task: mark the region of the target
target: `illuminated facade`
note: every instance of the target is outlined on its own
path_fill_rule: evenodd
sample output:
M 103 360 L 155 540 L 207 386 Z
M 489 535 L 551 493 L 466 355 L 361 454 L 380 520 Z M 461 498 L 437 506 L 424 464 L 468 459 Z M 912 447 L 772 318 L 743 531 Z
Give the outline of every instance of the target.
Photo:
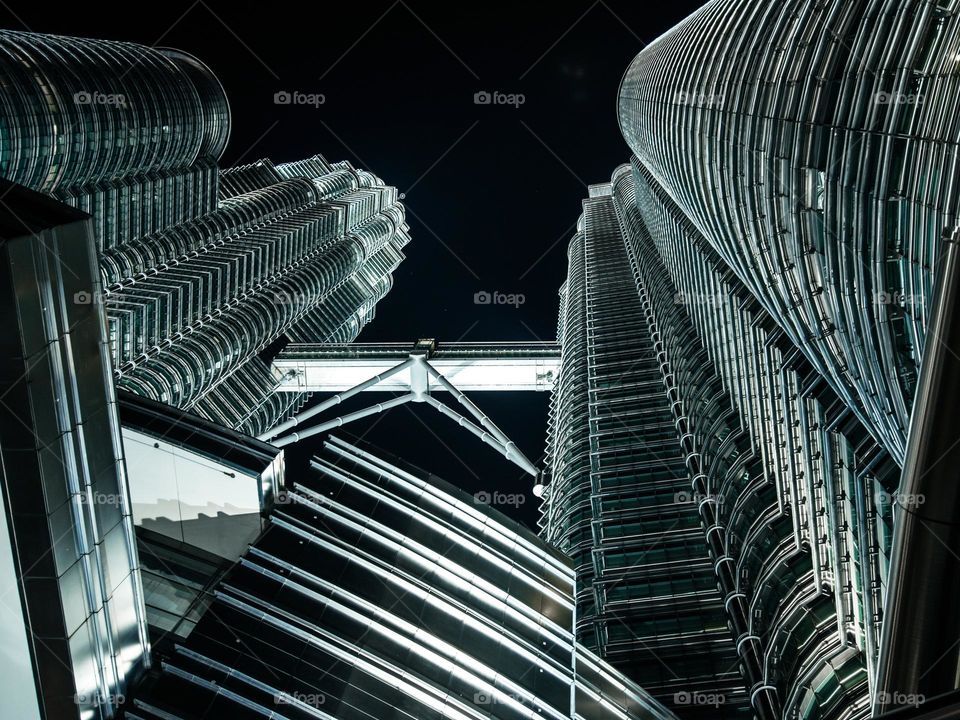
M 279 382 L 260 353 L 283 334 L 295 341 L 350 342 L 374 315 L 376 303 L 392 288 L 392 273 L 404 257 L 400 249 L 409 241 L 402 205 L 397 202 L 395 188 L 385 186 L 378 178 L 345 162 L 329 164 L 320 155 L 303 162 L 274 165 L 268 160 L 224 172 L 220 207 L 212 213 L 109 250 L 100 259 L 118 387 L 197 413 L 250 434 L 260 434 L 300 407 L 307 395 L 274 393 Z
M 224 577 L 200 622 L 161 661 L 163 673 L 133 699 L 129 710 L 145 720 L 185 716 L 201 705 L 209 717 L 232 717 L 242 712 L 261 717 L 312 718 L 372 717 L 430 719 L 676 720 L 674 716 L 620 674 L 574 641 L 574 572 L 568 560 L 524 528 L 435 477 L 332 437 L 304 477 L 276 503 L 266 532 Z
M 24 720 L 56 718 L 103 720 L 113 717 L 138 676 L 150 665 L 150 651 L 124 455 L 100 302 L 73 303 L 75 292 L 96 293 L 98 286 L 93 222 L 86 215 L 51 198 L 0 180 L 3 203 L 0 212 L 0 302 L 5 328 L 0 346 L 0 577 L 4 597 L 0 607 L 0 691 L 4 695 L 2 716 Z
M 712 559 L 705 544 L 687 470 L 688 459 L 678 437 L 671 396 L 663 388 L 661 358 L 648 329 L 631 262 L 631 249 L 621 227 L 622 200 L 615 201 L 608 186 L 592 186 L 576 235 L 569 245 L 569 274 L 563 289 L 558 338 L 562 348 L 562 364 L 551 405 L 546 513 L 543 518 L 544 537 L 573 558 L 578 578 L 577 636 L 588 647 L 631 676 L 662 702 L 721 693 L 724 703 L 696 709 L 706 717 L 728 717 L 747 702 L 739 674 L 736 647 L 726 625 L 723 595 L 717 591 Z
M 0 63 L 9 86 L 0 99 L 0 174 L 8 180 L 51 195 L 93 215 L 117 386 L 257 435 L 299 409 L 308 395 L 275 394 L 278 383 L 263 352 L 283 335 L 295 341 L 342 342 L 354 339 L 392 285 L 392 273 L 404 257 L 400 250 L 410 239 L 396 189 L 345 162 L 329 163 L 321 156 L 275 165 L 268 159 L 218 172 L 217 161 L 226 147 L 230 129 L 230 109 L 220 83 L 205 65 L 185 53 L 127 43 L 0 31 Z
M 593 186 L 569 252 L 569 272 L 561 294 L 559 334 L 563 354 L 551 406 L 542 536 L 573 556 L 578 570 L 578 632 L 580 639 L 684 717 L 866 718 L 879 693 L 902 692 L 889 677 L 903 678 L 910 659 L 885 658 L 899 673 L 878 681 L 883 649 L 894 510 L 917 512 L 920 502 L 898 491 L 938 262 L 949 238 L 957 236 L 960 22 L 948 3 L 858 1 L 772 4 L 716 0 L 643 49 L 628 69 L 619 92 L 619 125 L 635 157 L 614 172 L 610 185 Z M 915 674 L 946 655 L 949 676 L 955 652 L 931 652 L 931 641 Z
M 562 293 L 560 334 L 562 362 L 551 409 L 542 536 L 573 557 L 578 571 L 578 638 L 684 717 L 793 717 L 862 717 L 869 707 L 869 679 L 878 652 L 880 606 L 890 544 L 891 502 L 900 470 L 672 203 L 636 167 L 619 167 L 609 185 L 592 187 L 577 234 L 570 245 L 570 271 Z
M 180 51 L 154 48 L 129 43 L 0 30 L 0 62 L 6 82 L 0 100 L 0 175 L 10 181 L 53 196 L 94 216 L 94 231 L 98 252 L 211 212 L 217 207 L 217 161 L 227 145 L 230 127 L 229 105 L 219 81 L 200 61 Z
M 5 83 L 0 99 L 0 162 L 4 201 L 0 215 L 6 312 L 9 321 L 0 444 L 4 470 L 0 479 L 0 569 L 10 596 L 4 606 L 2 683 L 8 711 L 19 718 L 101 720 L 114 717 L 151 661 L 149 624 L 186 596 L 163 593 L 173 571 L 154 555 L 146 606 L 134 522 L 163 539 L 228 559 L 258 535 L 274 478 L 283 470 L 283 452 L 241 436 L 221 438 L 196 418 L 180 418 L 158 435 L 155 420 L 121 428 L 114 388 L 131 391 L 171 412 L 188 411 L 250 434 L 261 433 L 300 408 L 308 394 L 274 392 L 280 381 L 269 365 L 271 351 L 286 338 L 296 341 L 350 342 L 374 315 L 376 304 L 388 291 L 409 236 L 396 191 L 366 171 L 320 157 L 276 165 L 267 159 L 221 172 L 217 166 L 230 130 L 229 108 L 220 83 L 202 63 L 183 53 L 125 43 L 0 31 L 0 63 Z M 189 563 L 178 567 L 187 588 L 194 570 Z
M 960 27 L 954 2 L 851 0 L 842 2 L 761 4 L 740 0 L 719 0 L 709 3 L 644 49 L 628 68 L 620 89 L 619 116 L 622 133 L 641 165 L 837 393 L 898 463 L 902 463 L 909 414 L 926 337 L 925 326 L 935 267 L 943 237 L 956 227 L 960 200 L 960 76 L 957 72 Z

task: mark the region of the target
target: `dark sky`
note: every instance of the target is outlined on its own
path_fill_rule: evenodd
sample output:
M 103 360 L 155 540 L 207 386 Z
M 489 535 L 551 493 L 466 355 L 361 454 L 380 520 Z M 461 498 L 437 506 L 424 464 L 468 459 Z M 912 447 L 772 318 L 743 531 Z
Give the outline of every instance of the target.
M 376 0 L 361 2 L 218 2 L 58 3 L 54 12 L 45 2 L 9 0 L 2 25 L 12 29 L 124 40 L 183 49 L 205 61 L 223 82 L 233 110 L 232 136 L 222 166 L 268 157 L 278 162 L 322 154 L 330 161 L 346 159 L 371 171 L 403 193 L 412 238 L 390 294 L 379 306 L 376 320 L 363 331 L 360 341 L 412 341 L 421 336 L 450 341 L 555 339 L 557 291 L 566 274 L 566 250 L 588 183 L 608 181 L 613 168 L 629 158 L 616 122 L 615 95 L 625 68 L 643 46 L 705 2 L 698 0 L 673 0 L 667 3 L 614 0 L 575 2 L 432 2 Z M 429 408 L 404 406 L 349 430 L 473 492 L 527 493 L 520 508 L 500 508 L 531 524 L 537 515 L 530 479 L 494 451 Z M 474 399 L 535 463 L 544 449 L 546 394 L 474 394 Z M 475 292 L 521 293 L 526 300 L 519 308 L 474 304 Z M 317 107 L 274 104 L 274 94 L 282 91 L 324 95 L 325 102 Z M 474 95 L 481 91 L 524 95 L 521 106 L 474 104 Z M 365 393 L 360 405 L 376 397 Z

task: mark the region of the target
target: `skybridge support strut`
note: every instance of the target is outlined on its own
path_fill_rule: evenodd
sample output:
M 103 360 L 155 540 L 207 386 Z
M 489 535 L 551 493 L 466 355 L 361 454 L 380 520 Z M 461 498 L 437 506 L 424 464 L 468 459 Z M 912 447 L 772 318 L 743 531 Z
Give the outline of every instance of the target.
M 412 353 L 407 359 L 393 367 L 325 400 L 319 404 L 276 426 L 258 437 L 280 447 L 288 445 L 356 420 L 376 414 L 409 402 L 423 402 L 448 417 L 495 449 L 527 473 L 536 478 L 539 474 L 537 468 L 519 449 L 513 441 L 459 389 L 428 362 L 428 353 Z M 390 378 L 395 385 L 395 375 L 409 369 L 408 393 L 326 421 L 301 430 L 286 432 L 358 393 L 368 390 Z M 451 393 L 476 422 L 433 397 L 430 392 L 430 377 L 434 378 L 441 388 Z

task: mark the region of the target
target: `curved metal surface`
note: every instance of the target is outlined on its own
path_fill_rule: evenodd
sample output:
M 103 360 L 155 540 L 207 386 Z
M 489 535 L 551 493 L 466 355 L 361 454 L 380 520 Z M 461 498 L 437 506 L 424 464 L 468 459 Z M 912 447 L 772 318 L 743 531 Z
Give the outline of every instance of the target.
M 960 429 L 957 425 L 957 410 L 960 402 L 960 232 L 945 240 L 938 266 L 938 284 L 928 325 L 929 345 L 923 361 L 911 422 L 906 462 L 897 501 L 897 515 L 879 661 L 875 713 L 909 704 L 918 696 L 931 697 L 957 688 L 960 681 L 960 509 Z

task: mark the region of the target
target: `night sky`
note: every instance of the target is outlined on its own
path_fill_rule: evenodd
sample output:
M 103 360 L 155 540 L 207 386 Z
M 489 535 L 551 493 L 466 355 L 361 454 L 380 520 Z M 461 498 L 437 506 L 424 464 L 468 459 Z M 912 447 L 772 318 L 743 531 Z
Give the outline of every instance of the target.
M 207 63 L 224 84 L 232 109 L 232 136 L 221 167 L 268 157 L 278 163 L 322 153 L 330 162 L 346 159 L 373 172 L 403 193 L 412 238 L 390 294 L 378 306 L 376 319 L 361 334 L 359 341 L 409 341 L 428 336 L 442 341 L 553 340 L 556 332 L 557 292 L 566 275 L 566 251 L 588 184 L 608 181 L 613 169 L 629 157 L 616 122 L 616 91 L 626 67 L 643 46 L 705 2 L 676 0 L 668 4 L 626 1 L 444 3 L 380 0 L 302 3 L 260 2 L 68 3 L 51 8 L 42 3 L 7 0 L 3 27 L 39 32 L 114 39 L 183 49 Z M 408 405 L 351 426 L 349 431 L 472 492 L 525 493 L 524 505 L 500 509 L 532 525 L 538 515 L 529 477 L 490 448 L 428 407 Z M 544 452 L 547 394 L 473 393 L 473 398 L 536 464 Z M 525 302 L 519 307 L 474 304 L 474 294 L 481 291 L 523 294 Z M 523 94 L 521 105 L 474 104 L 476 92 Z M 276 105 L 277 92 L 323 95 L 322 105 Z M 347 411 L 384 395 L 363 394 Z

